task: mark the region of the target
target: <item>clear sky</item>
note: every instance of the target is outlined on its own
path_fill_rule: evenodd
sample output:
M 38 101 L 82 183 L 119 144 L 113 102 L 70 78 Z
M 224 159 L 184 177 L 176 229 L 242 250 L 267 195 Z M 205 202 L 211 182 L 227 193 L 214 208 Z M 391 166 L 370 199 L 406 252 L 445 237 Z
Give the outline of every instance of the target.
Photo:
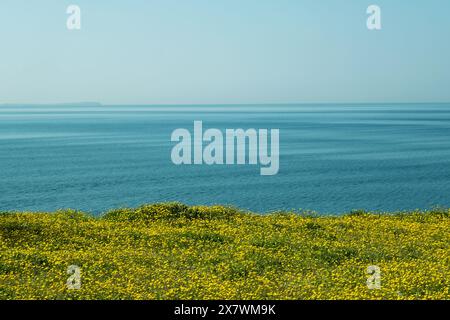
M 286 103 L 311 102 L 450 102 L 450 0 L 171 0 L 0 0 L 0 103 L 45 103 L 95 101 L 107 104 Z M 366 26 L 366 8 L 372 4 L 380 5 L 382 12 L 382 31 L 369 31 Z M 66 27 L 66 9 L 71 3 L 81 7 L 81 30 L 69 31 Z

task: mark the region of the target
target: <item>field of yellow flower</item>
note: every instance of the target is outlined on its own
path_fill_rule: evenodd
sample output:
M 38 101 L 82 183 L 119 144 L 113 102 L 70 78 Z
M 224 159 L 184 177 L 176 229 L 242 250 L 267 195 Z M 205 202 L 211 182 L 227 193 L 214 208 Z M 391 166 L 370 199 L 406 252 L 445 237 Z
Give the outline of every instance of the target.
M 282 213 L 262 215 L 241 212 L 235 209 L 218 206 L 208 207 L 189 207 L 179 203 L 147 205 L 134 209 L 115 210 L 98 217 L 92 217 L 76 211 L 61 211 L 53 213 L 0 213 L 0 299 L 450 299 L 450 210 L 446 209 L 390 214 L 356 212 L 341 216 L 317 216 L 305 213 Z M 78 291 L 67 287 L 68 269 L 72 264 L 80 268 L 81 287 Z M 369 266 L 379 266 L 381 273 L 381 288 L 369 290 L 367 284 Z

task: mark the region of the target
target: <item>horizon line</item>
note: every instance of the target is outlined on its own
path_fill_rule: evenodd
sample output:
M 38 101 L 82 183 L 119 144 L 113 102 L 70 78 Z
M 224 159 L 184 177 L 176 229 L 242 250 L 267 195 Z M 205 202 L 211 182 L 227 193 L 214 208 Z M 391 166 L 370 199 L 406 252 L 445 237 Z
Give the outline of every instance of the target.
M 287 105 L 362 105 L 375 105 L 394 104 L 398 105 L 407 104 L 450 104 L 450 101 L 436 101 L 438 102 L 431 101 L 409 102 L 343 102 L 270 102 L 260 103 L 256 102 L 248 103 L 110 103 L 112 104 L 93 101 L 91 102 L 85 102 L 81 101 L 79 102 L 67 102 L 45 103 L 38 102 L 34 103 L 0 103 L 0 106 L 71 106 L 75 105 L 94 106 L 256 106 Z

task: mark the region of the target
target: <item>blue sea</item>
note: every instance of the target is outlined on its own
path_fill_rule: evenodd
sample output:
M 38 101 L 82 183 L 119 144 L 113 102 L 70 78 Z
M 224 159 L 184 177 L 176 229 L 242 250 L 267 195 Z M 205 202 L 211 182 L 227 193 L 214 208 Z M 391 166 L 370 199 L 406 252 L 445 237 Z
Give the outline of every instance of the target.
M 351 104 L 325 105 L 276 105 L 148 106 L 91 106 L 75 105 L 53 106 L 0 106 L 0 211 L 18 210 L 47 211 L 63 208 L 74 208 L 97 214 L 116 207 L 133 207 L 146 203 L 178 201 L 190 204 L 226 204 L 261 212 L 268 212 L 285 209 L 310 209 L 324 214 L 348 212 L 353 209 L 385 211 L 450 206 L 450 104 Z M 275 176 L 261 176 L 259 165 L 187 165 L 175 166 L 171 160 L 171 132 L 179 127 L 193 130 L 193 120 L 202 120 L 204 128 L 280 129 L 280 171 Z

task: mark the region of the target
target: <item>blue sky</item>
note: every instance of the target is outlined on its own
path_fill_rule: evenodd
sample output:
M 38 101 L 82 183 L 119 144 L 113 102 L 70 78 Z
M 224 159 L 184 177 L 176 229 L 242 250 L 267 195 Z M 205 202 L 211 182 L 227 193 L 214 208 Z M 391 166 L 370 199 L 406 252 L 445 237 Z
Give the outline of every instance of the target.
M 0 0 L 0 103 L 49 103 L 83 101 L 96 101 L 108 104 L 284 103 L 339 102 L 450 102 L 450 1 L 446 0 L 247 0 L 71 0 Z M 366 8 L 372 4 L 380 5 L 382 12 L 382 31 L 369 31 L 366 27 Z M 82 29 L 77 31 L 66 30 L 66 7 L 71 4 L 80 5 L 82 15 Z

